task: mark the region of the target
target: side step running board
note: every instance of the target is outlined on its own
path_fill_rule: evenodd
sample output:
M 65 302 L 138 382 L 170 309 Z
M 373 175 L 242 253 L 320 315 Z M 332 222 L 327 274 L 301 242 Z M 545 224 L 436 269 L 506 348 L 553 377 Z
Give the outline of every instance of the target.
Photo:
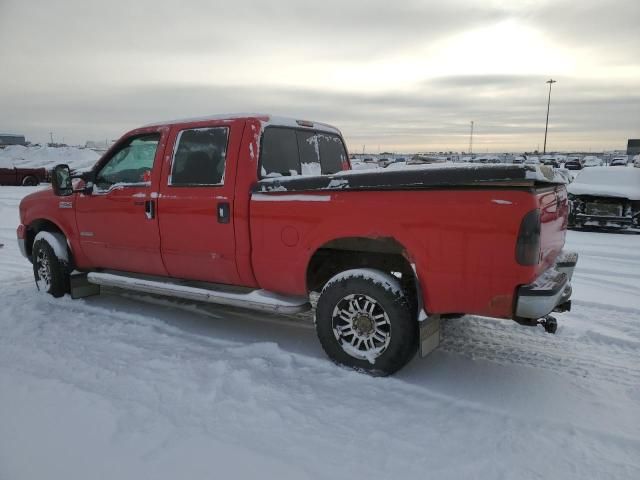
M 288 314 L 293 314 L 309 310 L 311 306 L 307 297 L 293 297 L 281 295 L 264 290 L 254 290 L 247 293 L 234 293 L 183 285 L 167 282 L 151 280 L 100 272 L 92 272 L 87 274 L 87 280 L 91 283 L 103 286 L 115 287 L 142 292 L 198 301 L 244 308 L 255 310 Z

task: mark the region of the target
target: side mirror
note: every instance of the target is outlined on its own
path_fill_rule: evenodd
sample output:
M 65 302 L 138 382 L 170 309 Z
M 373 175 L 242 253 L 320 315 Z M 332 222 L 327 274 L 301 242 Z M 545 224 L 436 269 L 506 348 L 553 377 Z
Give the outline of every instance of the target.
M 56 196 L 68 196 L 73 194 L 73 188 L 71 174 L 68 165 L 64 164 L 60 164 L 54 167 L 52 175 L 52 187 Z

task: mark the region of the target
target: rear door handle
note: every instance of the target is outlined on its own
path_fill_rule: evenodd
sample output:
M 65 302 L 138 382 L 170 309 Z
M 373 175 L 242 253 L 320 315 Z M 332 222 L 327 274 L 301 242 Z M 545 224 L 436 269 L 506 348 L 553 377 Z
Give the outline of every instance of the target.
M 145 215 L 147 219 L 154 219 L 155 217 L 155 204 L 154 200 L 149 200 L 145 201 Z
M 227 202 L 219 202 L 217 205 L 217 214 L 218 222 L 224 224 L 228 224 L 230 221 L 230 204 Z

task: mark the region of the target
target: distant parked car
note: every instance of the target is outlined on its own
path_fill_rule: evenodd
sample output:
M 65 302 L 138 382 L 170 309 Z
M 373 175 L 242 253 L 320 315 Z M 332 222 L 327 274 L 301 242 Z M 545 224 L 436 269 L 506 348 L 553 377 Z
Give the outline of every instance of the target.
M 525 162 L 525 158 L 522 156 L 515 156 L 512 161 L 513 164 L 522 164 Z
M 527 164 L 539 164 L 540 162 L 540 160 L 538 156 L 526 156 L 524 163 Z
M 640 226 L 640 169 L 615 169 L 604 167 L 591 167 L 579 173 L 573 183 L 567 186 L 570 207 L 569 222 L 570 227 L 592 226 L 623 229 Z
M 493 164 L 497 164 L 502 163 L 501 159 L 497 156 L 493 155 L 481 155 L 471 160 L 472 163 L 480 163 L 487 164 L 485 163 Z
M 627 166 L 628 164 L 628 157 L 626 156 L 621 156 L 617 157 L 614 157 L 611 161 L 610 166 Z
M 594 156 L 585 156 L 583 159 L 583 166 L 586 167 L 599 167 L 604 165 L 604 163 L 602 159 L 598 157 Z
M 441 163 L 446 162 L 446 159 L 447 158 L 433 155 L 417 154 L 410 159 L 405 163 L 408 165 L 426 164 L 437 163 Z
M 391 163 L 385 167 L 387 171 L 388 170 L 402 169 L 403 168 L 407 165 L 406 161 L 401 161 L 399 162 L 398 161 Z
M 581 170 L 583 169 L 583 165 L 582 160 L 578 157 L 568 157 L 566 163 L 565 161 L 564 168 L 565 168 L 569 170 Z
M 640 155 L 636 155 L 634 158 L 633 162 L 633 166 L 639 168 L 640 168 Z
M 548 155 L 546 155 L 541 158 L 541 162 L 542 164 L 551 166 L 555 168 L 557 168 L 560 166 L 560 162 L 556 156 Z
M 0 168 L 0 185 L 35 186 L 47 180 L 47 170 L 43 168 L 17 168 Z

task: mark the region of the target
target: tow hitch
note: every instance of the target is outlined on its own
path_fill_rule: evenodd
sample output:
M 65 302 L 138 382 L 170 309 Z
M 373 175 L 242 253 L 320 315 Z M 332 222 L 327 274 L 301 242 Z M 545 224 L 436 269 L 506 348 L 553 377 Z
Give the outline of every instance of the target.
M 538 320 L 538 324 L 543 326 L 546 332 L 549 333 L 555 334 L 557 330 L 557 322 L 556 318 L 550 315 L 548 315 Z

